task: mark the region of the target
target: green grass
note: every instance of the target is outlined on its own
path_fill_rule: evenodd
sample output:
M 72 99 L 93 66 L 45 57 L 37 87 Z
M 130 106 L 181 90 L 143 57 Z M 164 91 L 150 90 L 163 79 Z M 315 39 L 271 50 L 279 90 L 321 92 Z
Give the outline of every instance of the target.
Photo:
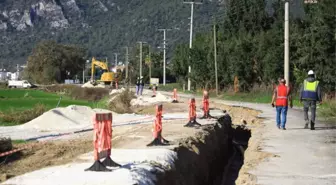
M 42 114 L 46 111 L 57 107 L 61 95 L 54 93 L 48 93 L 40 90 L 36 90 L 14 89 L 0 89 L 0 126 L 11 126 L 21 124 L 29 121 L 37 117 Z M 104 108 L 107 106 L 103 104 L 104 99 L 97 102 L 84 100 L 76 100 L 65 95 L 62 95 L 62 98 L 59 107 L 65 107 L 71 105 L 81 105 L 88 106 L 94 108 Z
M 263 93 L 259 92 L 255 92 L 253 93 L 235 93 L 237 94 L 229 93 L 223 93 L 223 96 L 222 96 L 224 100 L 237 101 L 246 102 L 259 103 L 263 103 L 270 104 L 272 100 L 272 93 L 270 92 L 265 92 Z M 293 103 L 293 105 L 298 107 L 302 107 L 302 105 L 299 101 L 298 96 L 294 96 Z
M 333 99 L 327 102 L 324 102 L 320 107 L 320 109 L 318 109 L 318 112 L 321 116 L 322 117 L 327 121 L 331 123 L 336 123 L 336 104 L 335 99 Z
M 51 109 L 56 107 L 61 96 L 56 94 L 51 93 L 47 93 L 39 90 L 31 90 L 9 89 L 5 89 L 0 91 L 0 112 L 6 113 L 12 111 L 23 111 L 29 109 L 33 107 L 37 104 L 43 104 L 47 109 Z M 74 104 L 79 105 L 84 105 L 92 107 L 94 106 L 94 103 L 83 100 L 74 100 L 66 96 L 62 96 L 62 99 L 59 106 L 63 107 Z
M 12 140 L 12 144 L 22 144 L 29 143 L 27 141 L 23 140 Z

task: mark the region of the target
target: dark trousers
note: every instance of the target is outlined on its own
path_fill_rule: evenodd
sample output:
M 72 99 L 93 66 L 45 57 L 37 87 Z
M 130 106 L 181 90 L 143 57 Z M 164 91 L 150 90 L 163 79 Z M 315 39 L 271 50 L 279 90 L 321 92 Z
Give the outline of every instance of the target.
M 310 100 L 305 100 L 303 101 L 304 107 L 304 119 L 306 123 L 309 123 L 308 115 L 309 107 L 311 111 L 311 117 L 310 122 L 311 120 L 314 124 L 315 123 L 316 109 L 316 101 Z

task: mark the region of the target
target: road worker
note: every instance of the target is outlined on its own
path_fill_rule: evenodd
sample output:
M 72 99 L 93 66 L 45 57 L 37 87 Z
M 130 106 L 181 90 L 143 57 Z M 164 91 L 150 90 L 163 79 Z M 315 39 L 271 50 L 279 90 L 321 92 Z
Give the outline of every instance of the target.
M 291 108 L 293 107 L 292 100 L 290 93 L 290 88 L 285 85 L 286 84 L 286 80 L 282 78 L 279 80 L 279 84 L 274 90 L 274 91 L 272 99 L 272 107 L 274 107 L 274 103 L 275 101 L 276 113 L 277 111 L 276 118 L 276 123 L 278 128 L 284 130 L 286 130 L 286 125 L 288 106 L 288 101 L 290 102 L 290 106 Z
M 316 108 L 316 104 L 317 100 L 321 105 L 322 102 L 321 91 L 319 83 L 320 82 L 315 79 L 315 75 L 313 70 L 308 71 L 308 78 L 304 80 L 300 92 L 300 100 L 301 104 L 303 101 L 304 111 L 304 116 L 305 124 L 304 128 L 308 130 L 308 126 L 310 121 L 310 127 L 311 130 L 315 130 L 315 126 Z M 311 110 L 311 117 L 309 122 L 309 120 L 308 115 L 309 107 Z
M 140 78 L 139 88 L 140 90 L 140 95 L 142 95 L 144 86 L 144 80 L 142 75 Z
M 139 91 L 140 81 L 140 77 L 137 77 L 136 84 L 136 95 L 139 95 Z

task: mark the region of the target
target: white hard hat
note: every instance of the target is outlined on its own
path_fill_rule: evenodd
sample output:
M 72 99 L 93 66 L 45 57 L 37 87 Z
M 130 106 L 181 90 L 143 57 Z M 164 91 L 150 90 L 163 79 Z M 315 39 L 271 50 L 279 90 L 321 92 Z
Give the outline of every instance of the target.
M 143 77 L 144 76 L 141 76 L 141 80 Z
M 314 74 L 313 70 L 309 70 L 308 75 L 314 75 Z

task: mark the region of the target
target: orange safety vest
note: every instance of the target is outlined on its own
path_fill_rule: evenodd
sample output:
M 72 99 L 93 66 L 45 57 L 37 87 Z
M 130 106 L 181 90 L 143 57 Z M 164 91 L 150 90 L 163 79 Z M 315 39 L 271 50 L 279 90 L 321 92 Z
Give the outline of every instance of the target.
M 288 106 L 288 99 L 289 91 L 289 87 L 288 87 L 284 85 L 279 85 L 277 88 L 277 95 L 276 102 L 276 106 Z

